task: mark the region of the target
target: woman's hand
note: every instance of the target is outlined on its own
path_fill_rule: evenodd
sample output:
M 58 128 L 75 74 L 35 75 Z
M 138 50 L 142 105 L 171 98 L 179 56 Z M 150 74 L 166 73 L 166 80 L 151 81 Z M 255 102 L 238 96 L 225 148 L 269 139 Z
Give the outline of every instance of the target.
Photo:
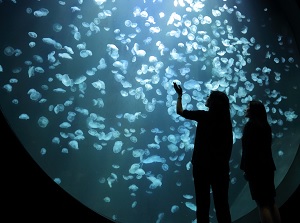
M 174 82 L 173 81 L 174 88 L 178 95 L 178 96 L 182 96 L 183 91 L 180 85 L 178 85 Z
M 183 92 L 181 86 L 176 84 L 177 83 L 173 82 L 174 88 L 178 95 L 176 109 L 176 111 L 178 115 L 182 115 L 183 114 L 182 101 L 182 96 Z

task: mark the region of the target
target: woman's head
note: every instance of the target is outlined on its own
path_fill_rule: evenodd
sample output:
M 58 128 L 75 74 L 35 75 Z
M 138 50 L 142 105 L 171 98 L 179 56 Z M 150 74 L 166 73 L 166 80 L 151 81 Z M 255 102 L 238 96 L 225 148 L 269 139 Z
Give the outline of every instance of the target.
M 211 110 L 229 110 L 230 106 L 229 104 L 229 100 L 227 96 L 224 92 L 218 91 L 212 91 L 210 95 L 208 97 L 206 102 L 206 106 Z
M 267 115 L 266 110 L 263 103 L 259 101 L 253 100 L 248 103 L 248 108 L 246 110 L 246 114 L 245 116 L 251 119 L 257 119 L 265 121 L 267 121 Z

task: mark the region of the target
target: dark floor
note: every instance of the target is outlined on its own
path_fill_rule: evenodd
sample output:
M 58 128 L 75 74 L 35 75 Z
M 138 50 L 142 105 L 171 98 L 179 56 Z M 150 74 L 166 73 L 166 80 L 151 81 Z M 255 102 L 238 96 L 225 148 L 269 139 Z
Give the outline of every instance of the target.
M 32 159 L 14 136 L 8 127 L 1 114 L 1 140 L 2 144 L 1 148 L 2 168 L 1 202 L 2 208 L 1 214 L 2 222 L 34 222 L 44 223 L 57 222 L 81 222 L 85 223 L 104 222 L 112 222 L 90 210 L 68 194 L 58 186 L 54 184 L 52 180 L 48 177 Z M 285 204 L 280 207 L 283 223 L 300 223 L 299 190 L 299 186 L 298 189 L 290 199 Z

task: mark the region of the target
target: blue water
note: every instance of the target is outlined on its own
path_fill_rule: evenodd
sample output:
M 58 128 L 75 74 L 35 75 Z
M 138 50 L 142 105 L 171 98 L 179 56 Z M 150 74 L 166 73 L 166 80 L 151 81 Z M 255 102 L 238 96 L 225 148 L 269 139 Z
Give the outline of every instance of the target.
M 207 94 L 212 90 L 224 91 L 229 95 L 234 129 L 234 145 L 231 162 L 230 202 L 233 212 L 233 220 L 252 210 L 252 206 L 239 210 L 238 205 L 247 194 L 247 187 L 239 167 L 241 148 L 240 137 L 245 120 L 244 111 L 249 100 L 258 99 L 265 104 L 274 135 L 273 144 L 274 159 L 279 170 L 276 176 L 276 187 L 282 181 L 291 163 L 299 145 L 299 52 L 289 25 L 277 7 L 256 1 L 249 3 L 242 1 L 178 1 L 147 0 L 57 1 L 8 1 L 0 1 L 0 16 L 1 42 L 0 63 L 1 109 L 25 148 L 49 176 L 69 193 L 89 208 L 106 217 L 117 222 L 131 223 L 140 222 L 195 222 L 195 200 L 190 160 L 193 150 L 195 123 L 179 117 L 175 111 L 177 95 L 173 88 L 173 81 L 180 83 L 184 88 L 183 107 L 190 109 L 206 109 L 204 105 Z M 211 210 L 211 222 L 216 222 L 213 204 Z

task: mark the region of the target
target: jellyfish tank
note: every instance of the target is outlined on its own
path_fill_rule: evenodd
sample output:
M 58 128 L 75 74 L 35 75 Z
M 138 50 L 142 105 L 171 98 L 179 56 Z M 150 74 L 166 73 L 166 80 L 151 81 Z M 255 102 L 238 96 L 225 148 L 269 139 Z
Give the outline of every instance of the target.
M 291 23 L 292 10 L 297 10 L 292 20 L 299 22 L 299 6 L 294 1 L 228 0 L 55 0 L 0 0 L 0 27 L 1 31 L 0 52 L 0 94 L 1 112 L 26 151 L 53 182 L 89 209 L 113 222 L 126 223 L 139 223 L 166 222 L 171 223 L 196 222 L 196 209 L 191 160 L 196 123 L 176 115 L 177 94 L 173 88 L 173 81 L 181 84 L 184 93 L 182 97 L 183 107 L 190 110 L 205 109 L 206 96 L 213 90 L 225 91 L 230 100 L 234 144 L 230 162 L 230 177 L 229 200 L 233 222 L 239 222 L 255 209 L 256 205 L 251 199 L 248 186 L 239 167 L 241 156 L 241 139 L 243 127 L 246 121 L 244 110 L 250 100 L 261 100 L 265 105 L 273 133 L 272 151 L 277 169 L 275 176 L 275 184 L 278 191 L 278 205 L 283 204 L 299 184 L 299 175 L 287 184 L 285 180 L 294 165 L 300 142 L 300 80 L 299 29 Z M 211 223 L 217 223 L 213 203 L 210 212 Z

